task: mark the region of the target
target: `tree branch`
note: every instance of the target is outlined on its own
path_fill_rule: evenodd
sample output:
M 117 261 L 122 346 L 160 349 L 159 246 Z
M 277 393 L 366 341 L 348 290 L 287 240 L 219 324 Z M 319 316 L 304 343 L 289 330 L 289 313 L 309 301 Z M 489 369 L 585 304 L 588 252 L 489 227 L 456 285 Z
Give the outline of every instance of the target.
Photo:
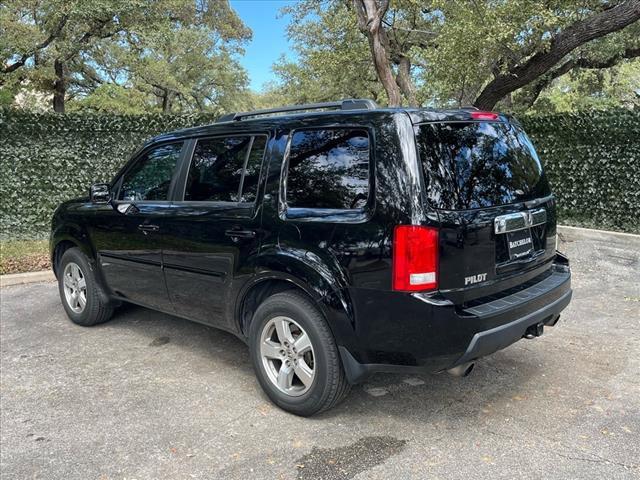
M 514 66 L 505 73 L 497 75 L 482 91 L 474 103 L 479 109 L 492 109 L 498 101 L 508 94 L 528 84 L 543 75 L 572 51 L 590 41 L 622 29 L 640 19 L 640 0 L 627 0 L 608 9 L 595 14 L 588 18 L 577 22 L 567 27 L 556 35 L 552 40 L 548 49 L 536 53 L 525 62 Z
M 397 106 L 401 105 L 401 97 L 400 90 L 395 80 L 390 62 L 390 51 L 389 40 L 382 22 L 385 15 L 389 7 L 389 0 L 352 0 L 356 15 L 359 29 L 367 37 L 373 62 L 378 78 L 384 87 L 388 97 L 390 106 Z
M 585 58 L 576 59 L 574 68 L 593 69 L 604 69 L 613 67 L 621 61 L 627 59 L 631 59 L 640 57 L 640 47 L 635 48 L 631 47 L 627 47 L 624 51 L 605 60 L 593 60 Z
M 554 80 L 574 69 L 604 69 L 612 67 L 624 60 L 640 57 L 640 48 L 627 47 L 624 51 L 605 60 L 596 60 L 585 58 L 572 59 L 565 62 L 558 67 L 550 71 L 532 83 L 527 96 L 527 106 L 530 107 L 535 103 L 539 96 L 549 85 Z
M 25 65 L 28 60 L 39 51 L 48 47 L 53 41 L 59 37 L 68 20 L 68 15 L 64 15 L 58 23 L 55 28 L 44 41 L 38 44 L 33 48 L 27 52 L 23 53 L 20 59 L 10 65 L 0 68 L 0 73 L 7 74 L 12 72 Z

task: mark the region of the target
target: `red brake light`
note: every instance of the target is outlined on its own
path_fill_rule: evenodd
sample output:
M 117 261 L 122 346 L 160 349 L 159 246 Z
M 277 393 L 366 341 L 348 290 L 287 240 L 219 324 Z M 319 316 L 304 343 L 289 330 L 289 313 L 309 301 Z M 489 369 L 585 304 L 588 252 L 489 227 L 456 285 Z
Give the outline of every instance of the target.
M 479 120 L 497 120 L 499 116 L 497 113 L 485 111 L 472 111 L 471 114 L 472 119 Z
M 438 289 L 438 229 L 430 227 L 406 225 L 395 226 L 393 242 L 393 279 L 392 286 L 395 291 L 421 291 Z

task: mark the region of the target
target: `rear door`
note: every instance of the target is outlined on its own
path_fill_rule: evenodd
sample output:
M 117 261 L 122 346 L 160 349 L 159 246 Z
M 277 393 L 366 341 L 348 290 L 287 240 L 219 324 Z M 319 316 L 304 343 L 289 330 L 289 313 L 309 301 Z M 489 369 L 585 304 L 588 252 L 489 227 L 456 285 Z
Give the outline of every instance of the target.
M 268 138 L 267 134 L 259 133 L 197 138 L 191 141 L 171 213 L 165 220 L 163 255 L 163 262 L 168 292 L 175 309 L 180 315 L 225 329 L 232 329 L 230 312 L 233 305 L 231 289 L 248 280 L 255 271 L 248 261 L 258 250 L 260 243 L 259 187 L 261 168 Z
M 501 291 L 527 281 L 549 268 L 555 249 L 555 204 L 543 169 L 531 142 L 519 126 L 499 116 L 497 121 L 448 122 L 423 123 L 415 127 L 419 154 L 424 169 L 428 195 L 431 206 L 437 210 L 441 224 L 439 285 L 441 290 L 448 291 L 457 303 Z

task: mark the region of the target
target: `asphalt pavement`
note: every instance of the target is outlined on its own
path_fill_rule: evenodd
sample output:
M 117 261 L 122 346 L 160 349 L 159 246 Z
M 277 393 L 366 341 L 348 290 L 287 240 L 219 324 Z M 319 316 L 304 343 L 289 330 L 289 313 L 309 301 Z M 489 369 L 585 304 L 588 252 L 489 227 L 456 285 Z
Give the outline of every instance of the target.
M 353 389 L 349 397 L 335 409 L 310 419 L 296 417 L 273 406 L 262 392 L 253 374 L 245 345 L 229 333 L 133 306 L 123 307 L 109 323 L 88 329 L 76 326 L 66 319 L 54 282 L 12 286 L 1 289 L 0 336 L 0 478 L 9 479 L 343 479 L 503 479 L 576 478 L 640 479 L 640 237 L 563 229 L 561 247 L 572 259 L 574 300 L 556 327 L 546 329 L 542 338 L 522 341 L 479 362 L 470 377 L 460 379 L 446 375 L 378 375 Z

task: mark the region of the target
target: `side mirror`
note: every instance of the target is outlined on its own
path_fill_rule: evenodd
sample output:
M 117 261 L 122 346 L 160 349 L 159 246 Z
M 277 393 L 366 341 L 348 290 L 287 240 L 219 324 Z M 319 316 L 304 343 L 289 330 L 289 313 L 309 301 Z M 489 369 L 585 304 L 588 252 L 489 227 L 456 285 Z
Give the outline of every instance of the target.
M 90 190 L 90 201 L 94 203 L 108 203 L 111 199 L 110 187 L 109 184 L 103 183 L 99 183 L 91 185 Z

